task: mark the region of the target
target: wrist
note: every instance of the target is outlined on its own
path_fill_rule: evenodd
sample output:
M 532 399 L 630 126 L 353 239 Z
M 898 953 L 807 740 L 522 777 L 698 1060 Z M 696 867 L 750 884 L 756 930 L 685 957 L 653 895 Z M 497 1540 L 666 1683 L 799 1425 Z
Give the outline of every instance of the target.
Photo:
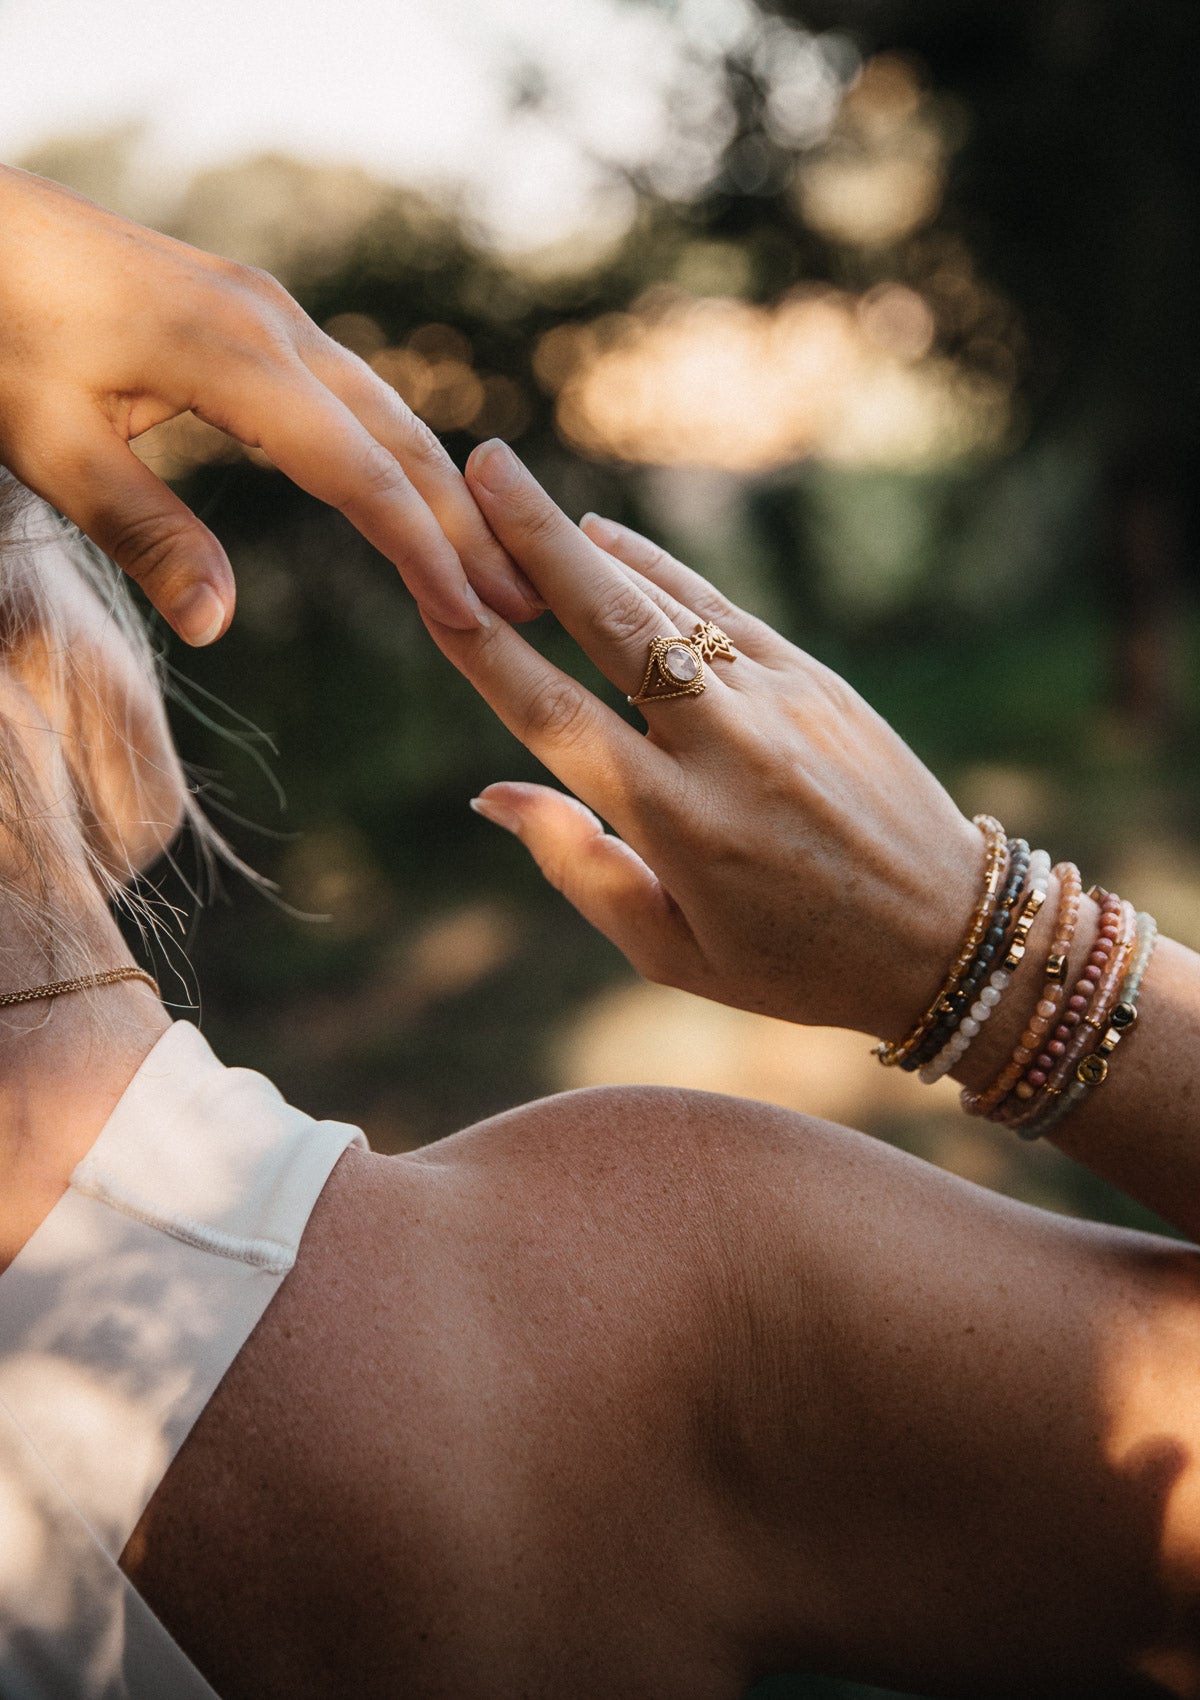
M 877 999 L 863 1028 L 890 1044 L 911 1030 L 916 1019 L 931 1006 L 961 950 L 965 934 L 979 905 L 987 845 L 977 825 L 959 816 L 959 831 L 946 837 L 940 863 L 931 858 L 895 894 L 902 923 L 893 930 L 893 942 L 887 954 L 893 968 L 885 982 L 881 976 L 875 984 Z

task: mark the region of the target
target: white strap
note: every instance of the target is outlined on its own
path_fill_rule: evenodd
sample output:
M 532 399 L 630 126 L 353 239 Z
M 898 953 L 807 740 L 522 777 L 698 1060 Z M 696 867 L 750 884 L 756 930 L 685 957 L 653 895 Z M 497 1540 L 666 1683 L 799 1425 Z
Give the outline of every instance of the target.
M 130 1585 L 115 1562 L 187 1434 L 292 1266 L 310 1211 L 338 1158 L 350 1144 L 366 1145 L 358 1129 L 304 1117 L 261 1076 L 221 1065 L 193 1026 L 178 1021 L 150 1052 L 60 1200 L 0 1278 L 0 1694 L 7 1700 L 212 1699 L 211 1692 Z M 149 1669 L 165 1657 L 172 1673 L 135 1687 L 142 1652 Z M 192 1676 L 175 1676 L 179 1660 Z
M 0 1695 L 12 1700 L 219 1700 L 213 1689 L 165 1629 L 84 1522 L 31 1441 L 0 1406 Z

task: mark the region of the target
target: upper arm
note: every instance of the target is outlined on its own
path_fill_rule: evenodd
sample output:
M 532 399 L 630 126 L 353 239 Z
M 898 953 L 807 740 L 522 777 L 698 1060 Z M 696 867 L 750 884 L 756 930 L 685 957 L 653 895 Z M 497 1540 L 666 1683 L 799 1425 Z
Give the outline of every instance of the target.
M 278 1623 L 280 1662 L 343 1646 L 346 1621 L 357 1622 L 356 1659 L 379 1651 L 416 1681 L 439 1647 L 502 1644 L 516 1609 L 535 1612 L 528 1643 L 562 1649 L 571 1635 L 615 1653 L 653 1607 L 656 1657 L 724 1640 L 760 1668 L 832 1668 L 904 1688 L 1093 1695 L 1130 1693 L 1129 1670 L 1175 1638 L 1177 1669 L 1200 1670 L 1192 1615 L 1200 1598 L 1200 1518 L 1193 1461 L 1200 1452 L 1200 1291 L 1190 1251 L 1075 1223 L 1002 1200 L 847 1130 L 764 1106 L 693 1093 L 612 1088 L 529 1105 L 393 1165 L 348 1153 L 319 1204 L 300 1261 L 177 1460 L 147 1521 L 146 1577 L 165 1591 L 167 1622 L 217 1677 L 225 1659 L 269 1653 L 261 1622 Z M 231 1552 L 242 1577 L 214 1642 L 212 1587 L 227 1587 Z M 362 1589 L 407 1606 L 371 1617 Z M 301 1605 L 318 1584 L 325 1618 Z
M 1140 1676 L 1171 1677 L 1171 1692 L 1200 1695 L 1200 1257 L 1175 1243 L 1065 1219 L 992 1194 L 856 1132 L 764 1106 L 697 1097 L 691 1107 L 711 1177 L 712 1211 L 697 1286 L 715 1282 L 724 1298 L 715 1315 L 726 1330 L 710 1404 L 714 1490 L 726 1499 L 731 1549 L 744 1570 L 760 1642 L 784 1666 L 829 1669 L 909 1690 L 1099 1695 L 1141 1692 Z

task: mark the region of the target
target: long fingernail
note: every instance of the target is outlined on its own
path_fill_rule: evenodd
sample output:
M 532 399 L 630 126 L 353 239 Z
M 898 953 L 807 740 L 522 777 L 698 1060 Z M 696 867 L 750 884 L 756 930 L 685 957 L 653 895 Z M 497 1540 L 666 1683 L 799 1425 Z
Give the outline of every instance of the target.
M 595 543 L 602 545 L 614 541 L 618 533 L 618 528 L 615 523 L 593 512 L 587 512 L 578 524 Z
M 469 583 L 464 586 L 464 601 L 473 616 L 478 627 L 487 629 L 494 625 L 496 617 L 492 610 L 487 607 Z
M 494 439 L 479 446 L 472 458 L 472 470 L 477 480 L 492 494 L 501 495 L 513 488 L 520 478 L 523 470 L 521 464 L 511 449 L 501 439 Z
M 476 797 L 471 799 L 469 805 L 473 811 L 495 824 L 515 834 L 519 832 L 520 818 L 516 813 L 487 799 Z
M 202 647 L 212 643 L 219 635 L 225 623 L 225 608 L 215 591 L 207 584 L 202 583 L 186 594 L 174 610 L 174 625 L 186 642 L 195 647 Z
M 425 609 L 426 616 L 436 624 L 455 631 L 471 631 L 490 627 L 496 623 L 497 616 L 479 598 L 469 585 L 465 585 L 458 591 L 457 606 L 450 608 L 443 599 L 437 613 L 430 608 Z

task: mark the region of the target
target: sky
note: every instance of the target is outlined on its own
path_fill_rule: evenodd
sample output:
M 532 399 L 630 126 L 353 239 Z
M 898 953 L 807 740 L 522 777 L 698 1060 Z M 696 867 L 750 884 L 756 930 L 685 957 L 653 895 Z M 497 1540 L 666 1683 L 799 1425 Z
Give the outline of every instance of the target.
M 748 0 L 370 0 L 0 0 L 0 159 L 11 162 L 50 138 L 136 122 L 146 125 L 139 161 L 148 191 L 167 199 L 193 169 L 279 148 L 316 161 L 360 164 L 385 178 L 418 184 L 462 186 L 477 216 L 502 246 L 521 248 L 561 241 L 576 229 L 623 216 L 603 160 L 629 164 L 687 156 L 670 111 L 673 94 L 686 90 L 699 129 L 714 115 L 705 112 L 704 61 L 748 26 Z M 534 110 L 511 111 L 514 84 L 549 91 Z

